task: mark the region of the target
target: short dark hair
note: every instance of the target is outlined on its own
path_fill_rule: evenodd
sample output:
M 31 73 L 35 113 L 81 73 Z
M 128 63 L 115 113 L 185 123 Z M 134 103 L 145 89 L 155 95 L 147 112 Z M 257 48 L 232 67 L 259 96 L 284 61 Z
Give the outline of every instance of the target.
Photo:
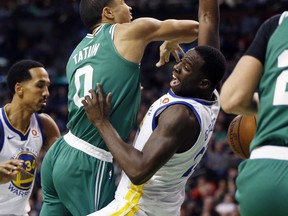
M 95 25 L 101 22 L 102 18 L 102 14 L 103 8 L 109 4 L 112 0 L 81 0 L 79 9 L 80 17 L 85 26 L 92 30 Z
M 224 56 L 219 49 L 206 45 L 200 45 L 202 46 L 197 46 L 196 45 L 195 50 L 204 61 L 204 63 L 200 69 L 200 71 L 204 73 L 211 82 L 212 83 L 212 87 L 215 88 L 220 82 L 224 76 L 226 72 L 226 60 Z
M 14 96 L 15 92 L 15 87 L 16 83 L 19 83 L 28 80 L 32 79 L 32 77 L 29 71 L 30 69 L 38 67 L 42 67 L 44 68 L 43 64 L 39 62 L 38 61 L 25 59 L 26 60 L 23 60 L 19 61 L 12 65 L 8 72 L 7 79 L 7 86 L 10 91 Z

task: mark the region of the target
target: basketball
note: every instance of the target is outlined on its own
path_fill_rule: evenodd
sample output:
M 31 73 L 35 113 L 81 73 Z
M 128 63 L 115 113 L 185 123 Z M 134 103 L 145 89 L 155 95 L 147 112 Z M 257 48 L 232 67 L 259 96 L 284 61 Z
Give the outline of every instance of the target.
M 253 138 L 256 131 L 256 117 L 253 115 L 249 116 L 243 115 L 238 115 L 231 121 L 228 130 L 227 136 L 229 145 L 232 151 L 237 155 L 243 159 L 247 159 L 250 155 L 249 150 L 250 144 Z

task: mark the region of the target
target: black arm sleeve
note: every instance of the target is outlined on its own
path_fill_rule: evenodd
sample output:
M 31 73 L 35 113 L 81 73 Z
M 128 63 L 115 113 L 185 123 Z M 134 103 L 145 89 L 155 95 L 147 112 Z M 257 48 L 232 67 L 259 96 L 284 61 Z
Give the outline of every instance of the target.
M 281 14 L 278 14 L 268 19 L 262 24 L 258 30 L 256 35 L 253 41 L 249 47 L 245 54 L 246 55 L 252 56 L 258 59 L 263 64 L 264 64 L 266 53 L 266 51 L 267 45 L 271 36 L 277 27 L 279 22 L 279 17 L 280 19 Z

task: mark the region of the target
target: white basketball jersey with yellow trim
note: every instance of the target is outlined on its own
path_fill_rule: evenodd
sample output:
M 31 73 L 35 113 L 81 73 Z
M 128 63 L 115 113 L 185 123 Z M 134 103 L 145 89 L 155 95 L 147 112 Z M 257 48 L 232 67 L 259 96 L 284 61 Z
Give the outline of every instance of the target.
M 36 161 L 43 143 L 42 129 L 41 127 L 40 120 L 37 114 L 33 114 L 30 121 L 30 127 L 26 134 L 24 134 L 13 127 L 6 116 L 4 108 L 0 108 L 0 163 L 13 159 L 20 159 L 24 161 L 23 165 L 23 169 L 14 179 L 7 183 L 0 185 L 0 215 L 28 215 L 27 208 L 29 205 L 29 200 L 34 184 L 34 178 L 36 174 Z
M 169 106 L 176 104 L 183 104 L 190 108 L 195 114 L 201 127 L 200 133 L 198 139 L 191 149 L 183 153 L 177 153 L 161 168 L 155 173 L 149 181 L 141 185 L 134 185 L 130 180 L 125 173 L 123 173 L 115 195 L 115 200 L 105 208 L 91 215 L 104 216 L 112 215 L 122 216 L 126 215 L 133 216 L 176 216 L 180 215 L 180 209 L 185 197 L 185 184 L 206 151 L 208 142 L 213 132 L 215 122 L 220 109 L 219 100 L 219 95 L 217 91 L 214 92 L 216 100 L 212 102 L 191 98 L 187 98 L 176 96 L 171 90 L 152 104 L 145 116 L 134 144 L 135 148 L 141 151 L 150 136 L 157 125 L 156 121 L 159 115 Z

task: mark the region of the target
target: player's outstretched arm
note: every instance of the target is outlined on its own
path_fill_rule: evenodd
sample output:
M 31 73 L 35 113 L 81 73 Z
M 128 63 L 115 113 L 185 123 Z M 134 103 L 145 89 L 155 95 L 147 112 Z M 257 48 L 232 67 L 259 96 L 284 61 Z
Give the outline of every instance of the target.
M 177 40 L 177 43 L 191 42 L 197 39 L 198 35 L 198 22 L 194 20 L 183 20 L 169 19 L 161 21 L 157 19 L 151 18 L 140 18 L 135 20 L 131 23 L 126 23 L 117 25 L 115 29 L 115 34 L 114 43 L 119 53 L 126 59 L 133 62 L 141 62 L 144 52 L 148 44 L 155 41 Z M 134 48 L 137 47 L 137 49 Z
M 220 17 L 219 4 L 218 0 L 199 0 L 198 20 L 199 22 L 198 44 L 199 45 L 207 45 L 220 49 L 220 44 L 219 27 Z

